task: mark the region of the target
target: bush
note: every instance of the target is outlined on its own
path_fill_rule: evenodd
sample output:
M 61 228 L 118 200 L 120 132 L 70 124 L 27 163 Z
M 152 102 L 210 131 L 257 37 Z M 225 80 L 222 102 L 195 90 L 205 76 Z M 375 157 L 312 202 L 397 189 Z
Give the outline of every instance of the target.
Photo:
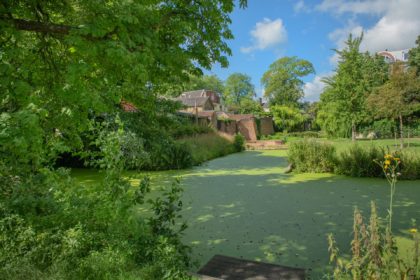
M 359 146 L 358 144 L 353 145 L 347 150 L 341 153 L 338 159 L 337 163 L 336 173 L 354 177 L 383 177 L 382 168 L 374 161 L 378 161 L 382 160 L 385 153 L 384 149 L 378 148 L 374 146 L 370 146 L 369 148 Z
M 234 138 L 233 145 L 235 149 L 236 152 L 240 152 L 245 150 L 245 139 L 243 135 L 241 134 L 236 134 Z
M 297 172 L 333 172 L 336 164 L 335 147 L 330 144 L 318 142 L 312 139 L 306 139 L 304 140 L 291 143 L 289 148 L 288 157 L 289 161 L 293 166 Z

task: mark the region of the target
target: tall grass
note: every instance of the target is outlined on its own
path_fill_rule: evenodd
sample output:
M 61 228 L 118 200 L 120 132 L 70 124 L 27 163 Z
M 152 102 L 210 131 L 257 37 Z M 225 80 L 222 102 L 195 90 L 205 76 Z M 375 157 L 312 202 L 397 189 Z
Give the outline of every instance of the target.
M 290 163 L 294 166 L 294 170 L 298 172 L 317 172 L 319 173 L 328 172 L 355 177 L 383 177 L 382 169 L 374 162 L 383 159 L 383 155 L 390 152 L 387 149 L 373 145 L 367 146 L 356 144 L 347 147 L 338 152 L 333 144 L 326 142 L 321 142 L 314 139 L 306 139 L 296 142 L 292 142 L 289 147 L 289 151 L 288 155 Z M 413 180 L 420 179 L 420 154 L 411 150 L 404 150 L 397 152 L 402 161 L 400 168 L 401 175 L 400 179 Z
M 315 172 L 319 173 L 326 172 L 333 172 L 336 165 L 336 153 L 335 148 L 333 145 L 326 143 L 318 142 L 312 139 L 305 139 L 305 140 L 292 143 L 289 148 L 289 161 L 297 172 Z
M 236 152 L 236 150 L 233 144 L 233 141 L 214 132 L 211 132 L 206 134 L 202 134 L 190 137 L 186 137 L 179 140 L 178 141 L 181 145 L 185 145 L 190 150 L 192 157 L 194 165 L 200 164 L 204 162 L 215 158 L 220 157 Z

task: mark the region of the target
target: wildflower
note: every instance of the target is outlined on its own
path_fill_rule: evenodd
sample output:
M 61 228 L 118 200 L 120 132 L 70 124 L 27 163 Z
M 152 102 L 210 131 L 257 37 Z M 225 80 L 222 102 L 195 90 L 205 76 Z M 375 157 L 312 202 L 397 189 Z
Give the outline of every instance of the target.
M 391 161 L 389 160 L 387 160 L 383 163 L 386 165 L 390 165 L 391 163 Z
M 409 232 L 415 234 L 413 233 L 417 233 L 418 230 L 415 228 L 411 228 L 409 231 Z

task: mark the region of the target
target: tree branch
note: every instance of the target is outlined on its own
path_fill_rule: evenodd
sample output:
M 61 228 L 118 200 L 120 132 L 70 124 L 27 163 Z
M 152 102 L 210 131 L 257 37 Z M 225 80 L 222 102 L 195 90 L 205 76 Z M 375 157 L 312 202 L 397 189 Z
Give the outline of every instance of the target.
M 40 22 L 28 20 L 0 17 L 0 20 L 2 20 L 10 23 L 14 25 L 16 29 L 26 31 L 31 31 L 35 32 L 46 33 L 59 34 L 68 35 L 71 30 L 75 30 L 79 27 L 49 23 Z

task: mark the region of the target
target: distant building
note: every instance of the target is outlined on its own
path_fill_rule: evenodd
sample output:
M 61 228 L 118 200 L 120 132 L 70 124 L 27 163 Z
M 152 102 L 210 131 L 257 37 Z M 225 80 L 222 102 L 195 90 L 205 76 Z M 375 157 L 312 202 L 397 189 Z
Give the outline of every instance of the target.
M 406 50 L 389 51 L 387 50 L 378 52 L 377 54 L 384 57 L 386 62 L 388 63 L 403 62 L 408 62 L 409 53 L 409 49 L 404 49 Z
M 219 111 L 224 111 L 224 107 L 220 96 L 218 93 L 210 90 L 201 89 L 199 90 L 184 92 L 175 99 L 180 101 L 183 105 L 187 107 L 187 111 L 194 112 L 196 107 L 198 111 L 206 111 L 210 110 Z

